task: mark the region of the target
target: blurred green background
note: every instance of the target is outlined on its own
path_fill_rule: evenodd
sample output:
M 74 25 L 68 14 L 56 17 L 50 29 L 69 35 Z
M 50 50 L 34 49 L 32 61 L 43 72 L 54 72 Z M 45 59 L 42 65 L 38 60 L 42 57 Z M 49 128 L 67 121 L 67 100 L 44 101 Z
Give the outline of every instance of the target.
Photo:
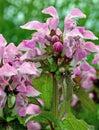
M 24 30 L 20 29 L 20 27 L 19 26 L 24 24 L 29 21 L 34 20 L 39 20 L 43 22 L 46 20 L 46 16 L 40 12 L 42 11 L 41 10 L 51 5 L 53 5 L 57 10 L 59 14 L 60 19 L 60 23 L 59 25 L 61 29 L 63 29 L 63 25 L 64 17 L 67 15 L 69 11 L 75 7 L 80 8 L 87 16 L 87 18 L 85 19 L 79 19 L 78 21 L 78 25 L 83 25 L 87 27 L 85 28 L 92 30 L 98 38 L 99 36 L 99 0 L 0 0 L 0 33 L 2 33 L 9 43 L 10 42 L 14 42 L 17 46 L 23 39 L 27 39 L 30 38 L 31 31 Z M 94 42 L 98 44 L 99 42 L 99 40 L 95 41 Z

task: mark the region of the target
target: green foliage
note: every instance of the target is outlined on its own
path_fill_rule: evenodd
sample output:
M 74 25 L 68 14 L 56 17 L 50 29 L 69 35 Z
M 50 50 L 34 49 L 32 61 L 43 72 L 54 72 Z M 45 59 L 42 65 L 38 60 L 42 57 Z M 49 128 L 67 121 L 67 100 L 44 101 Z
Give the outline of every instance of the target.
M 89 125 L 85 122 L 83 120 L 77 120 L 74 115 L 72 115 L 71 113 L 67 114 L 66 119 L 63 121 L 63 126 L 62 127 L 63 127 L 63 130 L 92 130 L 92 129 L 90 129 Z M 93 130 L 94 130 L 94 129 Z
M 50 109 L 51 107 L 52 93 L 53 79 L 52 75 L 50 74 L 42 74 L 41 76 L 33 80 L 33 86 L 42 93 L 41 94 L 40 96 L 42 100 L 43 100 L 45 105 L 44 105 L 46 109 Z
M 14 106 L 16 98 L 15 95 L 13 95 L 9 94 L 8 97 L 8 107 L 11 108 Z
M 5 121 L 3 121 L 1 122 L 0 120 L 0 130 L 26 130 L 26 128 L 22 125 L 20 123 L 17 119 L 14 120 L 9 122 Z
M 80 118 L 85 121 L 89 124 L 90 124 L 94 126 L 95 126 L 95 130 L 99 130 L 99 106 L 97 103 L 96 106 L 96 114 L 91 114 L 93 113 L 89 110 L 91 109 L 84 109 L 79 102 L 76 107 L 72 109 L 72 111 L 78 119 L 79 118 Z
M 20 123 L 17 119 L 11 122 L 10 123 L 11 128 L 12 126 L 12 130 L 26 130 L 26 128 L 22 125 Z
M 33 117 L 34 121 L 39 122 L 46 122 L 44 123 L 48 122 L 46 123 L 50 122 L 48 121 L 53 122 L 54 126 L 57 126 L 58 121 L 55 119 L 55 116 L 54 118 L 51 112 L 43 111 L 43 112 L 39 114 L 39 115 L 34 117 L 34 119 Z
M 95 113 L 95 104 L 92 99 L 89 98 L 88 93 L 87 94 L 83 88 L 79 88 L 76 92 L 75 90 L 75 94 L 76 94 L 78 98 L 84 106 L 85 107 L 91 111 L 93 113 Z

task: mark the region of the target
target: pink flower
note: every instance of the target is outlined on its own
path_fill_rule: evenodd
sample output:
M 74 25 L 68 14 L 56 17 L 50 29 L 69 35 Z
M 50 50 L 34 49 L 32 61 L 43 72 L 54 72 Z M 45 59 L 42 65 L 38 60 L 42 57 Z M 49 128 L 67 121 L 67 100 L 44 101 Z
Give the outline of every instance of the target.
M 86 17 L 85 14 L 84 14 L 77 8 L 76 8 L 72 10 L 66 18 L 65 16 L 64 25 L 64 33 L 68 33 L 66 32 L 70 31 L 76 27 L 76 22 L 73 18 L 77 17 L 80 18 L 85 18 Z
M 18 110 L 18 114 L 23 117 L 25 117 L 28 113 L 28 115 L 32 114 L 36 114 L 40 113 L 40 107 L 34 104 L 29 104 L 28 102 L 28 98 L 26 97 L 27 96 L 21 93 L 18 93 L 16 99 L 16 106 Z
M 30 22 L 29 22 L 24 25 L 20 26 L 20 27 L 24 29 L 33 30 L 42 31 L 47 29 L 47 24 L 46 23 L 42 23 L 38 21 L 32 21 Z
M 27 126 L 28 130 L 40 130 L 41 128 L 40 124 L 33 121 L 29 121 L 27 124 Z
M 73 18 L 77 17 L 80 18 L 85 18 L 87 16 L 83 13 L 82 13 L 80 9 L 76 8 L 75 7 L 72 11 L 71 9 L 70 15 L 69 13 L 68 17 Z
M 53 18 L 48 18 L 47 21 L 48 26 L 50 29 L 50 30 L 54 29 L 52 30 L 56 30 L 57 25 L 58 27 L 59 20 L 58 15 L 56 9 L 52 6 L 49 7 L 44 9 L 42 12 L 46 14 L 50 14 L 52 17 Z
M 13 44 L 15 43 L 11 43 L 9 44 L 4 48 L 3 61 L 4 65 L 6 63 L 11 63 L 12 64 L 19 59 L 18 56 L 19 55 L 20 57 L 20 52 L 19 54 L 17 47 Z
M 94 58 L 92 62 L 94 64 L 99 64 L 99 51 L 97 51 L 94 56 Z M 99 48 L 98 47 L 98 49 L 99 49 Z
M 0 36 L 0 63 L 3 57 L 4 50 L 4 46 L 5 47 L 7 43 L 5 39 L 1 33 Z
M 39 93 L 35 88 L 34 90 L 33 86 L 27 85 L 29 86 L 25 86 L 24 83 L 22 86 L 22 84 L 18 86 L 17 89 L 18 91 L 24 94 L 28 97 L 34 97 L 40 95 L 40 91 Z
M 80 76 L 81 80 L 81 85 L 82 87 L 87 89 L 93 86 L 93 81 L 95 80 L 96 76 L 96 70 L 92 67 L 86 62 L 83 62 L 79 64 L 74 70 L 74 75 L 76 76 Z
M 82 34 L 85 39 L 90 39 L 94 40 L 99 39 L 93 34 L 94 33 L 88 30 L 84 30 L 86 29 L 83 27 L 77 27 L 77 28 L 81 34 Z
M 4 76 L 9 77 L 17 74 L 17 70 L 12 66 L 11 66 L 7 63 L 3 65 L 0 69 L 0 76 Z
M 17 50 L 22 50 L 26 51 L 30 49 L 33 49 L 36 45 L 35 40 L 31 39 L 32 40 L 24 40 L 19 44 L 17 48 L 19 49 Z
M 27 74 L 36 75 L 37 76 L 38 75 L 38 71 L 34 63 L 30 62 L 24 62 L 22 65 L 21 64 L 17 70 L 22 74 Z
M 25 117 L 27 115 L 32 115 L 35 114 L 33 115 L 38 114 L 40 113 L 40 109 L 39 106 L 38 106 L 34 104 L 28 104 L 27 106 L 21 107 L 18 109 L 18 114 L 23 117 Z

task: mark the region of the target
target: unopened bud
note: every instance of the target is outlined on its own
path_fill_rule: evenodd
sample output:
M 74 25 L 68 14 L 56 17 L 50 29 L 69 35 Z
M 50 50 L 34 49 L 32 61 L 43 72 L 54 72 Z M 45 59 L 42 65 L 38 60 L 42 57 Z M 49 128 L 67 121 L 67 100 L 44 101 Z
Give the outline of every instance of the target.
M 52 38 L 52 42 L 54 43 L 59 41 L 59 40 L 58 36 L 54 35 Z
M 57 52 L 61 52 L 63 48 L 63 46 L 61 42 L 55 42 L 53 46 L 53 49 Z
M 58 70 L 62 73 L 65 72 L 65 69 L 66 68 L 62 67 Z

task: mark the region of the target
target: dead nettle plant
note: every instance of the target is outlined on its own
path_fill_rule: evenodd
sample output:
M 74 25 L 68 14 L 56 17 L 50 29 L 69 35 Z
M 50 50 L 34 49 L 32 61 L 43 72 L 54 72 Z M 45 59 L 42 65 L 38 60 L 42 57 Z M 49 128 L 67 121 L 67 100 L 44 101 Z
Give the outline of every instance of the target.
M 2 34 L 0 36 L 0 120 L 2 124 L 5 124 L 5 129 L 7 130 L 11 128 L 13 129 L 13 125 L 10 123 L 17 121 L 20 125 L 20 129 L 24 129 L 27 127 L 28 130 L 51 130 L 90 130 L 94 129 L 82 120 L 78 120 L 72 113 L 70 109 L 71 106 L 75 105 L 76 101 L 80 100 L 85 107 L 91 110 L 93 114 L 95 111 L 95 106 L 93 100 L 89 98 L 88 94 L 86 92 L 93 84 L 96 79 L 96 71 L 87 61 L 87 55 L 91 55 L 89 54 L 94 52 L 95 56 L 92 62 L 95 64 L 99 64 L 99 47 L 87 39 L 96 40 L 97 38 L 91 31 L 87 30 L 82 26 L 77 26 L 76 19 L 74 18 L 84 18 L 87 16 L 81 12 L 78 8 L 73 9 L 67 16 L 64 20 L 64 28 L 62 31 L 58 26 L 59 22 L 59 18 L 56 10 L 52 5 L 41 12 L 48 15 L 49 15 L 45 23 L 37 21 L 31 21 L 21 26 L 22 29 L 35 30 L 30 40 L 24 40 L 16 47 L 13 42 L 8 44 Z M 73 97 L 73 102 L 71 101 Z M 18 129 L 18 126 L 15 127 Z

